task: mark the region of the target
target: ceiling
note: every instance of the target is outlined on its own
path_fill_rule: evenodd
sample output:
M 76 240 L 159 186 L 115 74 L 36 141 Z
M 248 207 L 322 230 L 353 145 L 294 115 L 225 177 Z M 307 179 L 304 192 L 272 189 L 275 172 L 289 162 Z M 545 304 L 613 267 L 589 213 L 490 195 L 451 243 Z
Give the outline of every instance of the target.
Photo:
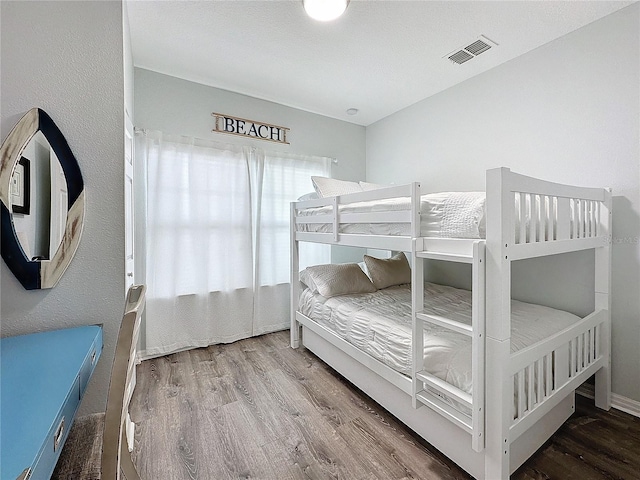
M 366 126 L 414 103 L 501 64 L 635 2 L 581 1 L 390 1 L 352 0 L 343 16 L 334 22 L 323 23 L 312 20 L 304 12 L 301 0 L 157 1 L 127 0 L 133 57 L 135 66 Z M 453 64 L 446 56 L 478 39 L 481 34 L 499 45 L 461 65 Z M 350 107 L 360 111 L 352 116 L 345 113 Z

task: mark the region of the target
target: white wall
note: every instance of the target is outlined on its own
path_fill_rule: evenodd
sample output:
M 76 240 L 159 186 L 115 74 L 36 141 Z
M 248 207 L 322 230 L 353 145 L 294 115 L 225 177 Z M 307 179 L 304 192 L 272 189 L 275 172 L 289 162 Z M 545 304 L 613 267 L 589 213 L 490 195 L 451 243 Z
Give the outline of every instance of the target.
M 347 180 L 362 180 L 365 176 L 365 127 L 326 117 L 247 96 L 180 79 L 143 69 L 135 68 L 135 123 L 136 127 L 242 145 L 252 145 L 265 150 L 336 158 L 339 162 L 332 166 L 332 176 Z M 217 112 L 291 128 L 287 135 L 290 145 L 279 144 L 211 132 L 215 124 L 211 112 Z M 361 260 L 363 251 L 358 250 L 333 248 L 333 261 Z M 309 180 L 309 192 L 314 190 Z
M 127 10 L 127 3 L 126 1 L 122 3 L 123 11 L 123 51 L 124 85 L 124 96 L 125 100 L 124 104 L 125 108 L 129 115 L 129 118 L 133 120 L 134 116 L 134 68 L 130 32 L 129 20 Z
M 81 408 L 83 413 L 104 410 L 117 331 L 121 319 L 124 299 L 123 144 L 123 73 L 122 6 L 120 2 L 21 2 L 1 1 L 1 130 L 3 139 L 25 112 L 39 106 L 51 116 L 65 136 L 80 165 L 85 184 L 86 206 L 84 230 L 76 256 L 56 287 L 49 290 L 25 291 L 2 261 L 1 335 L 7 336 L 88 324 L 104 324 L 105 348 Z
M 332 167 L 334 177 L 348 180 L 362 180 L 365 175 L 365 127 L 224 90 L 180 79 L 144 69 L 135 68 L 135 123 L 137 127 L 229 143 L 255 146 L 270 151 L 279 151 L 337 158 L 338 164 Z M 213 111 L 291 128 L 286 137 L 290 145 L 279 144 L 212 132 L 215 119 L 210 115 Z M 314 189 L 309 181 L 309 192 Z
M 614 194 L 613 298 L 613 392 L 640 401 L 640 253 L 639 138 L 640 96 L 639 4 L 635 4 L 483 74 L 409 107 L 367 127 L 367 180 L 374 182 L 406 182 L 418 180 L 430 191 L 461 190 L 484 190 L 485 169 L 506 165 L 517 172 L 555 181 L 585 186 L 611 186 Z M 593 261 L 593 254 L 572 254 L 568 256 L 514 266 L 514 295 L 528 299 L 550 294 L 551 303 L 565 304 L 576 311 L 585 303 L 585 290 L 594 285 L 587 273 Z M 561 277 L 559 284 L 533 285 L 524 267 L 529 267 Z

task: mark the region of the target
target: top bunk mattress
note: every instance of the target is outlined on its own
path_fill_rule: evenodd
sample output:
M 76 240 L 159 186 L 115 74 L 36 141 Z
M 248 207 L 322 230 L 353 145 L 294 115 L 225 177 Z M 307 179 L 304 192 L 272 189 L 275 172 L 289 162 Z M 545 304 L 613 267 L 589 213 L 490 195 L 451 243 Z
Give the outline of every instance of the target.
M 319 324 L 331 330 L 340 337 L 400 373 L 410 376 L 412 367 L 412 352 L 411 287 L 407 284 L 379 290 L 373 293 L 340 296 L 325 298 L 306 289 L 301 293 L 299 311 Z M 424 322 L 424 370 L 442 379 L 468 393 L 472 393 L 472 374 L 471 339 L 467 336 Z M 580 320 L 578 316 L 549 307 L 512 300 L 512 325 L 511 348 L 512 353 L 540 341 Z M 425 283 L 425 313 L 449 318 L 470 325 L 471 321 L 471 291 L 429 283 Z
M 421 216 L 420 235 L 427 237 L 454 238 L 485 238 L 486 229 L 485 222 L 485 192 L 444 192 L 421 195 Z M 339 233 L 350 234 L 385 235 L 407 236 L 411 234 L 411 223 L 381 223 L 341 223 Z M 352 203 L 339 206 L 339 213 L 373 213 L 377 212 L 411 210 L 411 202 L 409 197 L 396 198 L 374 201 Z M 317 224 L 309 223 L 305 223 L 297 225 L 298 231 L 322 233 L 332 233 L 332 225 L 321 223 Z M 332 206 L 326 206 L 303 209 L 298 211 L 298 216 L 311 216 L 331 213 Z

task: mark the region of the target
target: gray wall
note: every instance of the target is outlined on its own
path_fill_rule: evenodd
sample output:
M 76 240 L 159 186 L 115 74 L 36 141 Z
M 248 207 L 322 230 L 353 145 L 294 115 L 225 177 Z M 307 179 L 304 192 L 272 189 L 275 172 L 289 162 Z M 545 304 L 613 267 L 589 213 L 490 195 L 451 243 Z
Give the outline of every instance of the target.
M 365 127 L 326 117 L 247 96 L 180 79 L 136 67 L 134 84 L 135 118 L 134 123 L 136 127 L 242 145 L 252 145 L 270 151 L 277 151 L 337 158 L 338 164 L 332 166 L 332 176 L 346 180 L 361 180 L 365 178 Z M 211 132 L 214 122 L 212 111 L 283 126 L 291 129 L 286 136 L 290 146 Z M 333 262 L 361 260 L 363 251 L 351 249 L 333 248 Z M 309 180 L 309 192 L 314 190 Z
M 84 231 L 76 256 L 56 287 L 50 290 L 26 291 L 1 261 L 1 335 L 6 336 L 88 324 L 104 324 L 105 348 L 81 408 L 84 413 L 104 410 L 117 331 L 121 319 L 124 299 L 123 144 L 123 108 L 124 100 L 123 73 L 122 6 L 120 2 L 19 2 L 1 1 L 1 131 L 3 139 L 25 112 L 39 106 L 51 116 L 65 136 L 79 163 L 85 181 L 86 203 Z
M 640 254 L 639 137 L 640 97 L 639 4 L 635 4 L 483 74 L 409 107 L 367 127 L 367 181 L 405 183 L 419 179 L 428 191 L 481 190 L 485 189 L 485 170 L 505 165 L 517 172 L 559 182 L 587 186 L 611 186 L 614 193 L 613 300 L 613 391 L 640 402 Z M 573 254 L 562 257 L 523 262 L 514 266 L 514 296 L 526 299 L 547 298 L 552 305 L 564 306 L 579 313 L 591 307 L 591 296 L 586 291 L 594 286 L 588 270 L 593 263 L 593 254 Z M 554 277 L 561 278 L 556 283 L 547 280 Z M 536 269 L 536 275 L 528 274 L 529 269 Z M 541 284 L 530 280 L 545 278 Z

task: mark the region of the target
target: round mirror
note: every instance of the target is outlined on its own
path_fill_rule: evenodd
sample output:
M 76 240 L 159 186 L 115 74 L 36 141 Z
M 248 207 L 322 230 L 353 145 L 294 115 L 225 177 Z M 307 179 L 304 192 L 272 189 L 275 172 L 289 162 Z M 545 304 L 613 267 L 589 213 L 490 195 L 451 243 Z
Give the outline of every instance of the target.
M 52 288 L 56 284 L 68 266 L 77 248 L 81 234 L 84 214 L 84 186 L 79 167 L 63 135 L 48 115 L 40 109 L 31 109 L 16 125 L 0 147 L 0 198 L 2 202 L 2 257 L 10 269 L 26 289 Z

